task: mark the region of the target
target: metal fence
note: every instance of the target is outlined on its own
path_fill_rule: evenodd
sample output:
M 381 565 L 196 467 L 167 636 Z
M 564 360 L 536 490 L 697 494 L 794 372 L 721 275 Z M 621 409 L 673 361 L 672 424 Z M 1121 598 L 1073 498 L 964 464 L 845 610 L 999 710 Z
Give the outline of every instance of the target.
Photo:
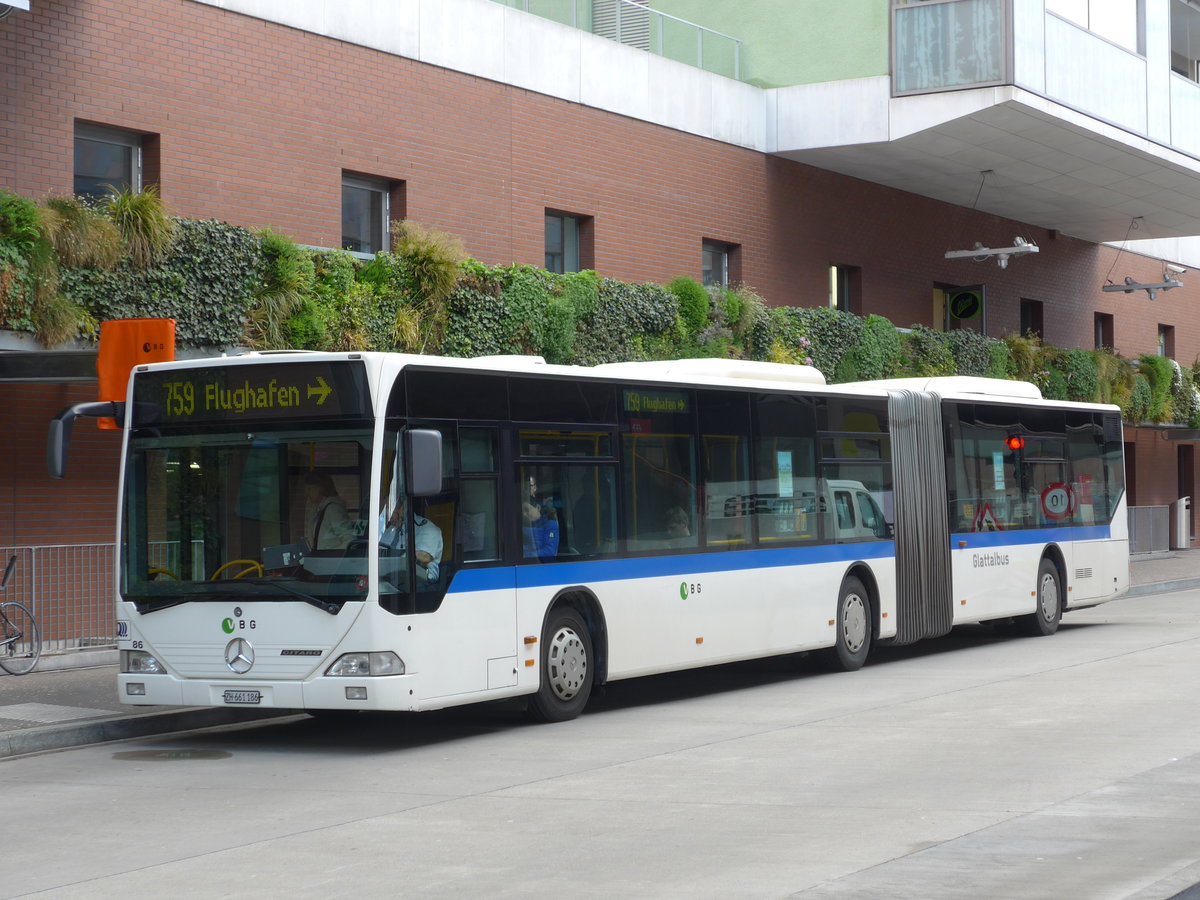
M 1170 507 L 1164 506 L 1150 506 L 1130 507 L 1128 511 L 1129 545 L 1130 553 L 1144 553 L 1165 551 L 1169 550 L 1170 534 Z
M 741 79 L 742 43 L 739 39 L 651 8 L 648 0 L 494 0 L 501 4 L 565 24 L 655 54 L 737 80 Z
M 113 589 L 115 565 L 115 543 L 106 544 L 25 546 L 0 549 L 4 564 L 14 554 L 18 559 L 5 593 L 6 599 L 16 599 L 26 605 L 36 616 L 42 633 L 44 652 L 116 646 Z

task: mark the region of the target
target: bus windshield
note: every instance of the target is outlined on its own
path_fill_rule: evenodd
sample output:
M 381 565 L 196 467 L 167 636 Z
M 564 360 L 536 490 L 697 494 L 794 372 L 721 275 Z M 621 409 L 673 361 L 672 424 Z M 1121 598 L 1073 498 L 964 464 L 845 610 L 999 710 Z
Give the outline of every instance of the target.
M 367 543 L 372 434 L 368 427 L 295 428 L 276 425 L 236 431 L 226 429 L 135 429 L 130 438 L 127 462 L 121 590 L 124 597 L 150 610 L 183 602 L 237 598 L 304 600 L 334 612 L 345 602 L 367 596 Z

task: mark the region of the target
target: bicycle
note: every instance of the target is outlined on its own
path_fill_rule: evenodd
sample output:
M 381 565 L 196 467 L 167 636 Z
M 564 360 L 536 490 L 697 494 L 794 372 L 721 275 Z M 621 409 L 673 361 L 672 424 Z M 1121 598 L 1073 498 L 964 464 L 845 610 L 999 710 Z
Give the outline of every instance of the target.
M 40 657 L 42 645 L 39 626 L 31 611 L 17 600 L 5 600 L 0 603 L 0 668 L 13 675 L 27 674 L 34 669 Z M 18 558 L 14 554 L 9 560 L 0 583 L 0 593 L 4 593 Z

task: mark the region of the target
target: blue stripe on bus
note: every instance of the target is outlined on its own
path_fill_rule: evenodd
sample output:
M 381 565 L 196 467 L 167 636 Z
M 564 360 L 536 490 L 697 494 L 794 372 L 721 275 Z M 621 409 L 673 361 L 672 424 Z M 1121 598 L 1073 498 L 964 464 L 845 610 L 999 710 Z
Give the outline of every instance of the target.
M 552 564 L 458 570 L 448 591 L 455 592 L 541 587 L 657 577 L 687 577 L 705 573 L 876 559 L 887 559 L 894 556 L 894 541 L 871 542 L 705 553 L 590 560 L 575 562 L 556 562 Z
M 828 544 L 703 553 L 587 560 L 539 565 L 461 569 L 455 574 L 449 589 L 452 593 L 590 583 L 656 577 L 686 577 L 706 573 L 892 558 L 895 554 L 894 541 L 873 541 L 861 543 Z M 1106 539 L 1111 537 L 1111 528 L 1105 525 L 988 532 L 964 532 L 950 535 L 951 549 L 959 550 L 958 541 L 967 541 L 968 549 Z
M 1111 528 L 1107 525 L 1094 525 L 1022 530 L 956 533 L 950 535 L 951 549 L 958 550 L 958 541 L 965 541 L 969 548 L 987 548 L 1005 546 L 1056 543 L 1091 540 L 1106 540 L 1111 538 Z

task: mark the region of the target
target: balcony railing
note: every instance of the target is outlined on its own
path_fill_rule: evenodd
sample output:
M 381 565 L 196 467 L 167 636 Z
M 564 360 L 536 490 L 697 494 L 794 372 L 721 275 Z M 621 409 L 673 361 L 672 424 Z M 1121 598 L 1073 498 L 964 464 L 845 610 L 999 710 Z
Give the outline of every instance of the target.
M 1006 0 L 896 0 L 893 10 L 893 94 L 903 94 L 1008 83 L 1007 47 L 1010 17 Z
M 655 54 L 737 80 L 741 79 L 741 40 L 650 8 L 648 0 L 493 0 L 504 5 L 583 30 Z

